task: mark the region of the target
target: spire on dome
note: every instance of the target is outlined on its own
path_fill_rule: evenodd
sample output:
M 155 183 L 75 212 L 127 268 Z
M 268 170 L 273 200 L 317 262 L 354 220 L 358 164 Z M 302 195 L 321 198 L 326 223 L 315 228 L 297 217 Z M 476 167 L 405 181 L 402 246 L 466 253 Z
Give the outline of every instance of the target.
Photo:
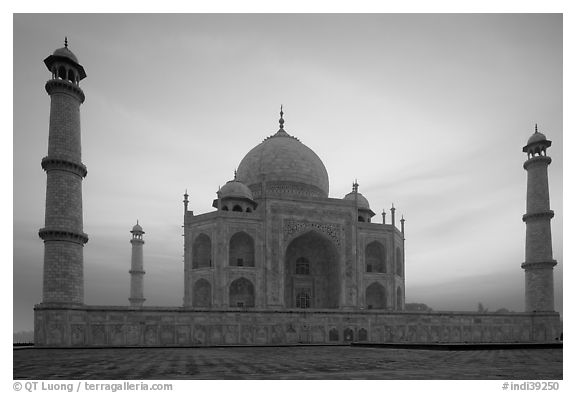
M 538 130 L 537 123 L 535 123 L 535 133 L 538 133 Z
M 68 48 L 68 43 L 67 36 L 65 36 L 65 42 L 64 40 L 65 46 L 65 48 Z
M 284 129 L 283 109 L 283 105 L 281 105 L 280 116 L 279 122 L 280 126 L 280 129 L 278 129 L 283 131 Z

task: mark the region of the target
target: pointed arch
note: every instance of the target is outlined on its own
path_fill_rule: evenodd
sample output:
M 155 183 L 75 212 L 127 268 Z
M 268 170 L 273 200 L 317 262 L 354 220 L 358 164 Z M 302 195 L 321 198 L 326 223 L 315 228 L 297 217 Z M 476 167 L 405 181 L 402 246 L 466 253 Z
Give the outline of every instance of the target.
M 66 79 L 66 70 L 64 66 L 60 66 L 58 70 L 58 78 L 64 80 Z
M 364 328 L 360 328 L 358 332 L 358 341 L 368 341 L 368 331 Z
M 230 284 L 229 289 L 229 305 L 232 307 L 255 307 L 255 295 L 254 286 L 251 281 L 243 277 L 242 277 L 235 280 Z
M 380 283 L 374 282 L 366 288 L 365 301 L 366 307 L 369 309 L 386 309 L 386 292 L 384 287 Z
M 75 83 L 75 74 L 73 70 L 71 69 L 69 69 L 67 78 L 69 82 Z
M 206 308 L 210 307 L 212 303 L 212 297 L 211 284 L 205 279 L 202 278 L 197 280 L 194 284 L 193 289 L 193 307 L 197 307 Z
M 386 273 L 386 250 L 385 246 L 381 243 L 377 241 L 373 241 L 366 246 L 365 258 L 366 262 L 366 272 L 382 273 Z
M 242 266 L 255 267 L 255 247 L 253 238 L 244 231 L 235 233 L 230 239 L 229 244 L 229 266 Z
M 350 328 L 346 328 L 344 331 L 344 340 L 345 342 L 349 342 L 354 341 L 354 331 Z
M 192 268 L 197 268 L 208 267 L 212 266 L 212 249 L 211 240 L 209 236 L 201 232 L 196 238 L 193 243 L 192 256 Z

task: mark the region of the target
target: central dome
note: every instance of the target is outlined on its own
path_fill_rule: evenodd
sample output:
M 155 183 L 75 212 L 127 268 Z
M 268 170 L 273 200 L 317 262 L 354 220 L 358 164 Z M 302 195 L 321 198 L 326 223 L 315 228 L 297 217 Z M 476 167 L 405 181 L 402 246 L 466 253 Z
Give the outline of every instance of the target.
M 328 197 L 329 187 L 328 173 L 320 158 L 311 149 L 283 130 L 283 119 L 280 118 L 280 130 L 249 151 L 240 163 L 237 172 L 238 180 L 250 187 L 256 197 L 260 195 L 262 180 L 266 181 L 266 194 L 281 194 L 295 196 L 307 196 Z

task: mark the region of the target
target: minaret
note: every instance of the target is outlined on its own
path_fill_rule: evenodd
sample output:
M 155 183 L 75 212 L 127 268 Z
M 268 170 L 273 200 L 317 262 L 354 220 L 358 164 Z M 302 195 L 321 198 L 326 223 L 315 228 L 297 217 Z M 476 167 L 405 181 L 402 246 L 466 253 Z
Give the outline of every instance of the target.
M 188 213 L 188 209 L 189 199 L 188 201 L 189 194 L 187 194 L 187 190 L 186 189 L 184 196 L 184 201 L 183 199 L 184 207 L 184 213 L 185 215 L 187 211 Z
M 83 247 L 89 238 L 83 231 L 82 194 L 82 181 L 88 172 L 81 160 L 81 144 L 80 105 L 84 102 L 85 96 L 78 82 L 86 77 L 84 69 L 79 63 L 77 58 L 68 48 L 67 38 L 64 47 L 56 50 L 43 61 L 51 74 L 51 79 L 46 82 L 45 88 L 51 99 L 49 127 L 48 155 L 42 159 L 41 164 L 47 175 L 45 218 L 44 228 L 39 230 L 39 235 L 44 241 L 43 304 L 84 304 L 83 264 Z
M 392 206 L 390 210 L 391 210 L 391 224 L 394 228 L 395 226 L 395 213 L 396 209 L 392 203 Z
M 130 305 L 134 307 L 141 307 L 146 299 L 143 296 L 143 281 L 145 272 L 143 268 L 143 247 L 144 243 L 143 236 L 144 232 L 138 222 L 137 223 L 130 232 L 132 233 L 132 238 L 130 242 L 132 245 L 131 270 L 129 272 L 131 277 L 130 294 Z
M 521 267 L 525 270 L 525 312 L 554 311 L 554 297 L 553 268 L 556 264 L 552 254 L 552 247 L 550 221 L 554 214 L 550 208 L 547 166 L 551 163 L 551 158 L 546 155 L 546 149 L 551 146 L 551 141 L 547 140 L 545 135 L 539 132 L 536 125 L 535 132 L 529 139 L 527 144 L 522 151 L 528 154 L 528 159 L 523 166 L 527 173 L 527 195 L 526 212 L 523 216 L 523 220 L 526 224 L 526 237 L 525 260 Z

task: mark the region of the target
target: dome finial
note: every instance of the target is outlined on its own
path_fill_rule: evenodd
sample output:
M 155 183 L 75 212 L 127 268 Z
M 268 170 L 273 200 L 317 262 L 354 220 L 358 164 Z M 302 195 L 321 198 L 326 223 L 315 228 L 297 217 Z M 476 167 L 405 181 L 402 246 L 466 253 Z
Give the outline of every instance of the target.
M 234 179 L 236 182 L 237 178 L 237 171 L 235 168 L 234 173 Z
M 538 130 L 537 123 L 535 123 L 535 133 L 538 133 Z
M 353 188 L 353 192 L 356 193 L 358 192 L 359 183 L 358 185 L 357 180 L 358 179 L 355 179 L 353 185 L 352 184 Z
M 67 36 L 65 36 L 65 42 L 64 42 L 65 44 L 65 48 L 68 48 L 68 43 Z
M 283 130 L 284 126 L 283 127 L 284 122 L 283 115 L 284 114 L 283 111 L 283 105 L 281 105 L 280 116 L 279 122 L 280 124 L 280 130 Z

